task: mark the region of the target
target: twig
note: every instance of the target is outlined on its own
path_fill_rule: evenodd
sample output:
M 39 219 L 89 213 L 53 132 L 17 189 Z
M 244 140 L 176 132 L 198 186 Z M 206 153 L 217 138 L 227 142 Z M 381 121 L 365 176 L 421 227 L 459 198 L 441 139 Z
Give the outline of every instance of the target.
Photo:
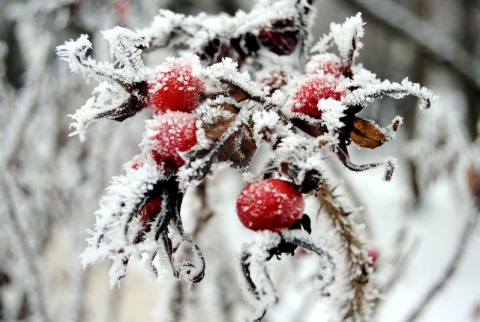
M 209 208 L 206 192 L 207 183 L 208 182 L 204 181 L 197 187 L 196 192 L 197 196 L 200 200 L 201 205 L 201 209 L 199 211 L 201 215 L 199 216 L 194 216 L 197 218 L 194 229 L 192 235 L 193 240 L 197 239 L 204 229 L 210 220 L 214 216 L 214 212 Z M 188 294 L 187 290 L 188 286 L 182 281 L 177 280 L 173 286 L 173 294 L 170 307 L 171 307 L 173 321 L 181 321 L 183 313 L 185 309 L 184 303 L 186 302 Z
M 360 211 L 360 219 L 363 224 L 364 222 L 365 231 L 368 239 L 371 241 L 375 239 L 371 217 L 371 214 L 367 207 L 363 203 L 359 194 L 353 186 L 352 182 L 347 177 L 343 177 L 341 170 L 337 162 L 332 162 L 335 160 L 331 158 L 327 158 L 326 160 L 329 164 L 332 171 L 337 178 L 342 178 L 342 187 L 344 188 L 347 195 L 352 202 L 356 207 L 362 204 L 362 211 Z
M 24 88 L 19 100 L 14 103 L 16 103 L 14 107 L 17 112 L 12 115 L 12 119 L 6 126 L 5 135 L 6 133 L 6 139 L 3 143 L 3 162 L 8 166 L 15 158 L 22 146 L 22 142 L 27 132 L 26 130 L 30 120 L 34 114 L 33 112 L 40 98 L 40 94 L 47 66 L 47 62 L 50 52 L 50 41 L 46 42 L 36 48 L 39 58 L 35 67 L 35 69 L 29 71 L 27 83 L 31 84 Z
M 406 267 L 415 252 L 418 248 L 419 240 L 415 239 L 406 252 L 402 255 L 398 256 L 395 260 L 395 270 L 387 281 L 380 289 L 381 294 L 384 295 L 388 293 L 396 284 L 402 277 Z
M 461 233 L 461 238 L 454 253 L 455 253 L 442 277 L 431 288 L 423 299 L 405 321 L 408 322 L 412 322 L 416 321 L 432 301 L 442 290 L 455 273 L 459 266 L 465 253 L 471 237 L 475 229 L 478 217 L 477 211 L 472 211 Z
M 349 213 L 336 202 L 335 197 L 329 187 L 324 183 L 318 190 L 317 197 L 322 207 L 330 218 L 342 241 L 346 259 L 349 277 L 349 284 L 352 290 L 353 296 L 344 299 L 341 305 L 344 310 L 342 321 L 367 321 L 374 299 L 368 288 L 369 277 L 368 260 L 364 248 L 364 244 L 359 238 L 352 224 L 352 220 L 348 217 Z
M 379 1 L 375 0 L 343 0 L 369 14 L 379 23 L 401 34 L 428 53 L 429 55 L 446 64 L 464 78 L 471 82 L 480 92 L 480 59 L 466 50 L 451 38 L 439 32 L 432 26 L 419 18 L 403 6 L 388 0 Z
M 15 208 L 14 201 L 12 194 L 12 184 L 7 176 L 9 174 L 0 166 L 1 172 L 5 174 L 0 177 L 0 186 L 5 204 L 6 204 L 6 212 L 0 211 L 0 215 L 5 216 L 5 222 L 11 227 L 3 227 L 9 235 L 8 239 L 17 254 L 20 263 L 17 265 L 25 272 L 22 275 L 24 279 L 26 294 L 31 309 L 38 321 L 49 321 L 48 311 L 45 301 L 46 298 L 40 277 L 39 269 L 36 260 L 37 256 L 26 238 L 28 235 L 24 230 L 18 220 L 18 214 Z

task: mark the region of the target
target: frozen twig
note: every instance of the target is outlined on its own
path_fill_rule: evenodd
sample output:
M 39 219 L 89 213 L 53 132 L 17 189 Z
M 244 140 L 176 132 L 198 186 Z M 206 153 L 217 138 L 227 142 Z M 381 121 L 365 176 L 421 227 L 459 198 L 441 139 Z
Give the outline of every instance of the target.
M 469 215 L 469 217 L 466 221 L 460 235 L 461 237 L 459 242 L 455 250 L 453 258 L 450 261 L 442 277 L 432 286 L 423 299 L 404 321 L 411 322 L 417 321 L 420 316 L 436 296 L 438 296 L 458 269 L 465 253 L 468 248 L 469 242 L 475 229 L 478 218 L 478 211 L 472 211 Z
M 47 62 L 51 49 L 51 38 L 42 36 L 36 44 L 36 51 L 38 55 L 35 60 L 31 65 L 31 69 L 27 74 L 28 79 L 26 83 L 30 85 L 25 86 L 19 98 L 15 102 L 17 112 L 13 115 L 4 132 L 7 136 L 2 145 L 3 156 L 6 166 L 12 162 L 22 146 L 23 139 L 27 132 L 26 129 L 29 124 L 29 120 L 33 117 L 35 108 L 38 102 L 47 66 Z
M 352 295 L 345 298 L 341 301 L 342 313 L 341 321 L 368 321 L 369 319 L 374 298 L 369 287 L 369 277 L 370 273 L 367 254 L 364 245 L 355 229 L 347 211 L 338 204 L 332 192 L 328 186 L 324 183 L 319 189 L 317 193 L 317 197 L 323 209 L 327 214 L 341 239 L 347 263 L 349 286 L 352 291 Z
M 12 195 L 12 189 L 16 190 L 12 185 L 11 179 L 7 177 L 8 175 L 3 166 L 0 171 L 4 173 L 0 178 L 0 188 L 4 197 L 2 198 L 6 208 L 5 211 L 0 211 L 1 219 L 5 224 L 1 226 L 6 232 L 13 248 L 18 257 L 19 263 L 18 267 L 22 268 L 24 271 L 22 275 L 24 279 L 26 293 L 33 316 L 40 321 L 46 322 L 50 320 L 45 300 L 46 300 L 45 291 L 42 284 L 37 260 L 37 256 L 26 238 L 28 235 L 23 228 L 18 220 L 19 215 L 16 210 L 14 198 Z
M 418 248 L 419 240 L 415 239 L 405 253 L 399 253 L 397 257 L 394 261 L 393 265 L 395 265 L 395 270 L 387 281 L 380 289 L 381 294 L 384 295 L 388 293 L 397 283 L 401 278 L 412 256 Z
M 434 27 L 422 20 L 403 6 L 392 1 L 388 0 L 381 1 L 371 0 L 344 0 L 349 3 L 372 15 L 378 22 L 400 33 L 418 46 L 427 51 L 430 55 L 447 64 L 455 71 L 474 85 L 480 91 L 480 59 L 466 50 L 459 44 L 451 38 L 437 31 Z

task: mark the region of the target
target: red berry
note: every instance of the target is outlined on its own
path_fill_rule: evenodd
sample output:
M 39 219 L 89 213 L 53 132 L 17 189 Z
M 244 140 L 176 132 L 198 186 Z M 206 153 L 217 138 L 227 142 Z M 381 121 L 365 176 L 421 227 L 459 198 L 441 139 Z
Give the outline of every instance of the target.
M 293 101 L 292 112 L 304 114 L 316 118 L 321 118 L 322 112 L 318 106 L 319 101 L 322 99 L 327 99 L 331 98 L 339 102 L 344 94 L 345 93 L 337 89 L 337 84 L 333 78 L 328 75 L 314 74 L 305 79 L 298 84 L 293 95 Z
M 292 183 L 278 179 L 266 179 L 268 180 L 256 181 L 246 186 L 239 195 L 236 206 L 238 216 L 243 225 L 248 228 L 255 231 L 262 230 L 268 230 L 277 232 L 289 227 L 303 214 L 304 206 L 302 195 L 295 187 Z
M 297 46 L 299 42 L 299 36 L 298 31 L 292 29 L 293 21 L 289 20 L 282 20 L 276 22 L 272 25 L 272 29 L 261 29 L 258 36 L 260 43 L 272 52 L 278 55 L 290 55 L 294 51 Z
M 168 111 L 164 114 L 157 115 L 153 120 L 149 122 L 147 131 L 148 135 L 148 145 L 152 152 L 152 155 L 157 164 L 161 165 L 164 164 L 166 169 L 170 169 L 175 170 L 185 164 L 185 160 L 179 153 L 187 151 L 197 144 L 197 125 L 198 117 L 192 114 Z
M 154 78 L 149 84 L 149 97 L 150 107 L 155 114 L 163 113 L 168 110 L 172 111 L 191 112 L 199 105 L 199 96 L 201 92 L 205 91 L 205 84 L 196 74 L 201 67 L 198 58 L 193 57 L 187 58 L 171 58 L 157 68 Z
M 276 69 L 272 70 L 264 77 L 261 80 L 262 83 L 270 87 L 270 91 L 272 94 L 275 90 L 279 89 L 287 84 L 288 80 L 288 76 L 286 74 L 283 70 L 274 70 Z
M 137 214 L 143 227 L 145 227 L 156 218 L 159 213 L 160 215 L 160 213 L 162 209 L 162 202 L 163 200 L 159 195 L 148 200 L 147 202 Z
M 141 164 L 134 162 L 131 167 L 132 169 L 137 170 L 141 167 Z
M 369 263 L 368 263 L 370 267 L 374 267 L 375 266 L 379 256 L 379 254 L 378 250 L 374 248 L 369 248 L 367 252 L 367 256 L 369 261 Z
M 337 77 L 341 76 L 343 74 L 344 70 L 339 57 L 333 54 L 328 53 L 321 54 L 312 56 L 309 62 L 306 66 L 306 72 L 310 74 L 317 73 L 331 74 Z
M 124 168 L 126 169 L 131 168 L 129 169 L 137 170 L 144 166 L 144 165 L 146 161 L 145 155 L 141 154 L 140 154 L 133 156 L 132 160 L 123 165 Z
M 132 8 L 131 7 L 130 1 L 126 0 L 118 0 L 115 4 L 115 8 L 117 12 L 120 16 L 124 17 L 128 16 Z

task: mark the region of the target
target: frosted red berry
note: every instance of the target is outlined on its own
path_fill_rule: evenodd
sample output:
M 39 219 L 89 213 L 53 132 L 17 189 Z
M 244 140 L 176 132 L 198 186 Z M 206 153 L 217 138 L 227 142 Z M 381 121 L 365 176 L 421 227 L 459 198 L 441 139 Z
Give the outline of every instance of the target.
M 157 68 L 153 77 L 149 84 L 149 106 L 155 114 L 163 113 L 169 111 L 191 112 L 199 105 L 200 99 L 200 95 L 205 89 L 205 84 L 197 74 L 200 68 L 200 63 L 197 57 L 189 57 L 187 58 L 171 58 Z
M 290 55 L 296 48 L 299 42 L 299 35 L 298 31 L 293 28 L 293 20 L 280 20 L 273 23 L 272 28 L 268 29 L 265 28 L 260 30 L 258 38 L 261 44 L 265 47 L 270 51 L 278 55 Z
M 141 154 L 140 154 L 133 156 L 132 160 L 123 165 L 124 168 L 126 169 L 130 169 L 137 170 L 143 167 L 146 162 L 146 158 L 145 155 Z
M 367 254 L 369 266 L 373 267 L 375 266 L 377 262 L 379 257 L 379 253 L 377 249 L 373 248 L 369 248 L 371 249 L 368 249 Z
M 332 99 L 340 101 L 345 92 L 338 89 L 338 85 L 332 77 L 328 75 L 314 74 L 300 82 L 297 86 L 292 97 L 293 102 L 292 107 L 292 112 L 304 114 L 314 118 L 321 118 L 322 112 L 318 105 L 321 99 Z
M 241 192 L 237 199 L 236 208 L 238 217 L 244 226 L 254 231 L 263 230 L 267 230 L 277 232 L 290 227 L 296 220 L 302 216 L 304 208 L 304 203 L 302 195 L 291 182 L 278 179 L 268 179 L 254 182 L 246 186 Z
M 162 201 L 164 200 L 159 195 L 148 200 L 141 210 L 137 213 L 137 217 L 138 217 L 141 223 L 142 227 L 147 227 L 147 225 L 151 222 L 161 213 L 162 209 Z
M 329 74 L 333 75 L 338 77 L 342 75 L 344 71 L 344 67 L 342 65 L 340 58 L 334 54 L 328 53 L 323 53 L 325 54 L 320 54 L 312 56 L 309 62 L 306 66 L 306 72 L 310 74 L 318 73 Z
M 131 6 L 132 6 L 129 0 L 119 0 L 115 2 L 115 8 L 118 14 L 122 17 L 127 17 L 130 13 L 132 9 Z
M 148 123 L 147 133 L 149 137 L 147 141 L 153 157 L 157 164 L 163 165 L 165 169 L 170 169 L 175 170 L 185 164 L 185 160 L 181 155 L 181 153 L 189 150 L 197 144 L 197 125 L 198 117 L 192 114 L 180 112 L 173 112 L 169 111 L 163 114 L 155 116 L 153 120 Z
M 261 83 L 267 85 L 269 88 L 271 93 L 272 93 L 276 90 L 281 88 L 286 85 L 288 81 L 288 77 L 285 72 L 286 71 L 280 70 L 276 70 L 274 69 L 269 72 L 266 76 L 261 79 Z

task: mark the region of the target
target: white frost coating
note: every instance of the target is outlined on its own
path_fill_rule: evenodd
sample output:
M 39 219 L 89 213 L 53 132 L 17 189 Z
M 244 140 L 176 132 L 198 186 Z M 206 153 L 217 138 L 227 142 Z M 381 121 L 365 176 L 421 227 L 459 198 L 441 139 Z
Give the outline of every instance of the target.
M 324 53 L 341 66 L 337 72 L 323 71 L 341 93 L 337 99 L 321 99 L 314 103 L 322 113 L 315 118 L 299 114 L 293 115 L 319 130 L 306 133 L 300 127 L 294 127 L 282 110 L 287 110 L 294 82 L 305 77 L 297 61 L 288 63 L 279 58 L 272 59 L 275 54 L 264 55 L 261 48 L 258 56 L 248 57 L 241 65 L 229 58 L 203 69 L 197 56 L 182 58 L 167 58 L 165 63 L 153 70 L 146 68 L 141 57 L 143 48 L 150 46 L 152 50 L 162 47 L 181 45 L 185 53 L 201 53 L 213 39 L 220 44 L 219 56 L 223 54 L 222 45 L 245 41 L 234 37 L 249 35 L 256 36 L 262 28 L 270 28 L 277 18 L 283 21 L 293 17 L 295 28 L 299 27 L 299 15 L 295 6 L 307 4 L 307 0 L 260 0 L 250 13 L 240 11 L 234 17 L 223 14 L 212 16 L 205 14 L 190 16 L 161 11 L 150 27 L 136 32 L 118 26 L 103 33 L 110 46 L 112 62 L 97 62 L 86 56 L 91 44 L 87 36 L 81 36 L 76 42 L 71 41 L 58 48 L 59 56 L 68 61 L 72 72 L 81 71 L 99 79 L 109 78 L 108 82 L 101 82 L 94 91 L 94 96 L 73 115 L 75 132 L 84 141 L 86 127 L 105 112 L 113 112 L 127 100 L 132 84 L 148 81 L 142 89 L 156 90 L 170 86 L 160 82 L 152 83 L 161 72 L 166 70 L 170 62 L 190 59 L 196 74 L 209 80 L 207 90 L 199 95 L 202 105 L 191 114 L 201 119 L 196 123 L 198 143 L 193 149 L 181 155 L 187 162 L 177 173 L 180 191 L 199 182 L 218 165 L 210 164 L 212 160 L 225 160 L 217 156 L 222 146 L 239 128 L 255 138 L 256 143 L 275 142 L 274 155 L 265 166 L 269 170 L 276 171 L 275 166 L 289 164 L 291 173 L 274 173 L 273 176 L 284 176 L 300 186 L 307 175 L 318 175 L 322 184 L 326 156 L 338 145 L 338 132 L 344 125 L 341 121 L 347 107 L 354 105 L 362 107 L 383 96 L 401 98 L 406 95 L 420 96 L 427 107 L 434 96 L 427 90 L 406 80 L 400 84 L 380 81 L 375 75 L 353 61 L 362 45 L 360 40 L 364 33 L 361 15 L 350 18 L 343 24 L 331 24 L 331 32 L 318 42 L 313 51 Z M 143 258 L 156 275 L 158 268 L 152 261 L 164 257 L 168 260 L 165 249 L 155 241 L 155 229 L 144 234 L 144 240 L 134 244 L 133 239 L 142 228 L 135 214 L 154 183 L 165 178 L 163 173 L 153 164 L 152 156 L 153 138 L 157 133 L 155 119 L 148 121 L 142 144 L 142 154 L 124 166 L 127 175 L 115 178 L 96 214 L 95 229 L 90 232 L 89 245 L 82 256 L 84 266 L 109 257 L 113 262 L 110 272 L 110 285 L 115 285 L 126 273 L 128 260 Z M 259 293 L 260 301 L 254 300 L 261 310 L 276 302 L 275 291 L 266 274 L 267 259 L 272 258 L 268 250 L 278 245 L 280 235 L 261 231 L 254 242 L 247 246 L 252 252 L 248 262 L 251 268 L 253 281 L 264 291 Z M 269 68 L 275 65 L 286 73 L 285 82 L 272 82 L 270 88 L 262 86 L 257 68 Z M 224 121 L 230 127 L 211 141 L 207 139 L 200 123 L 211 124 Z M 226 82 L 247 92 L 247 99 L 240 102 L 225 96 L 230 88 Z M 284 237 L 306 239 L 314 246 L 318 246 L 315 235 L 307 236 L 306 232 L 286 232 Z M 320 57 L 312 57 L 306 70 L 313 73 L 319 69 Z M 335 45 L 342 59 L 326 51 Z M 183 75 L 178 77 L 180 87 L 187 86 L 188 82 Z M 131 93 L 144 101 L 143 92 Z M 353 247 L 350 252 L 357 254 L 364 251 Z M 307 30 L 301 29 L 302 36 L 311 37 Z M 326 267 L 324 273 L 333 276 L 333 272 Z M 180 243 L 182 238 L 175 237 L 174 244 Z M 203 62 L 208 66 L 210 57 L 206 57 Z M 348 292 L 345 296 L 352 298 L 354 293 Z M 271 88 L 280 88 L 272 95 Z M 387 158 L 386 163 L 392 165 L 393 161 Z M 196 159 L 188 158 L 198 152 Z M 163 199 L 162 209 L 167 208 Z M 325 130 L 326 134 L 315 138 Z M 357 270 L 354 275 L 363 273 Z M 287 70 L 284 65 L 292 68 Z
M 432 101 L 436 99 L 436 96 L 428 89 L 419 85 L 419 84 L 408 81 L 408 79 L 404 79 L 401 84 L 397 83 L 391 83 L 390 81 L 386 80 L 380 83 L 363 88 L 359 88 L 349 93 L 342 101 L 345 105 L 356 105 L 365 106 L 379 98 L 385 96 L 389 96 L 393 98 L 398 99 L 405 97 L 407 95 L 412 95 L 421 99 L 419 108 L 423 110 L 430 107 Z
M 190 54 L 179 58 L 171 57 L 167 57 L 165 61 L 154 69 L 150 74 L 148 78 L 148 84 L 155 84 L 155 86 L 149 90 L 154 92 L 161 89 L 169 83 L 173 83 L 179 86 L 185 84 L 186 90 L 190 90 L 187 85 L 192 83 L 190 78 L 194 77 L 196 78 L 201 76 L 202 68 L 199 57 L 195 55 Z M 171 74 L 180 76 L 175 82 L 169 82 L 169 78 L 173 75 Z
M 182 166 L 179 170 L 177 174 L 180 190 L 185 191 L 190 186 L 195 186 L 200 182 L 201 178 L 198 178 L 198 174 L 213 157 L 218 150 L 225 142 L 229 138 L 246 122 L 252 113 L 252 106 L 242 102 L 240 111 L 235 120 L 232 122 L 219 139 L 214 142 L 208 147 L 210 150 L 204 157 L 191 160 L 188 166 Z
M 249 32 L 257 33 L 261 28 L 270 27 L 270 21 L 282 20 L 295 17 L 297 13 L 295 6 L 296 1 L 292 0 L 283 0 L 281 1 L 270 1 L 268 5 L 268 10 L 265 10 L 265 4 L 259 3 L 253 7 L 249 14 L 239 10 L 234 16 L 223 14 L 213 16 L 202 13 L 196 16 L 187 16 L 180 14 L 173 13 L 167 10 L 160 10 L 159 15 L 156 16 L 151 26 L 142 30 L 142 33 L 152 39 L 154 45 L 165 46 L 170 40 L 172 33 L 176 30 L 180 35 L 184 33 L 182 41 L 194 52 L 199 50 L 207 43 L 215 38 L 223 40 L 231 39 Z M 187 35 L 195 35 L 195 37 L 190 37 Z
M 92 44 L 89 40 L 87 35 L 81 35 L 76 41 L 72 40 L 65 42 L 65 44 L 57 47 L 57 55 L 62 59 L 67 61 L 72 72 L 77 72 L 81 71 L 89 77 L 102 78 L 109 78 L 122 83 L 131 84 L 139 82 L 145 79 L 148 74 L 148 69 L 144 68 L 141 56 L 142 51 L 139 47 L 148 45 L 148 38 L 124 28 L 117 27 L 110 30 L 103 32 L 104 36 L 109 42 L 111 46 L 111 54 L 116 57 L 115 63 L 105 62 L 98 62 L 89 57 L 85 57 L 88 50 L 92 48 Z
M 139 73 L 144 67 L 141 55 L 143 51 L 137 48 L 140 47 L 148 47 L 150 39 L 144 36 L 140 33 L 137 33 L 125 28 L 120 27 L 116 27 L 102 32 L 104 37 L 109 43 L 111 56 L 116 59 L 113 64 L 123 69 L 126 74 L 135 75 Z
M 229 104 L 235 105 L 236 101 L 230 98 L 221 96 L 214 100 L 207 100 L 207 102 L 201 105 L 195 109 L 194 113 L 198 115 L 201 119 L 203 123 L 208 124 L 215 124 L 218 120 L 223 119 L 229 119 L 235 117 L 235 114 L 220 107 L 219 105 L 224 103 Z
M 252 95 L 257 97 L 264 98 L 265 93 L 258 86 L 251 78 L 248 72 L 239 73 L 238 68 L 238 63 L 234 61 L 230 58 L 224 58 L 221 63 L 214 64 L 210 66 L 203 71 L 203 75 L 208 78 L 213 79 L 218 79 L 225 80 L 241 88 Z
M 360 40 L 364 35 L 363 20 L 362 22 L 361 13 L 357 13 L 356 17 L 351 17 L 346 20 L 343 24 L 338 24 L 332 23 L 330 26 L 331 34 L 336 45 L 339 51 L 341 57 L 346 60 L 352 50 L 354 50 L 353 54 L 353 58 L 355 58 L 359 55 L 358 50 L 364 46 Z M 354 39 L 356 43 L 356 48 L 352 48 L 352 40 Z
M 128 99 L 128 93 L 123 88 L 116 84 L 104 81 L 100 83 L 93 91 L 92 94 L 97 95 L 87 100 L 87 102 L 72 115 L 68 115 L 75 121 L 69 125 L 75 129 L 69 136 L 79 135 L 80 140 L 84 141 L 87 127 L 97 119 L 102 113 L 114 111 L 119 108 L 120 105 Z
M 133 239 L 140 228 L 140 224 L 137 218 L 132 215 L 138 210 L 138 208 L 148 191 L 152 189 L 154 184 L 164 178 L 164 173 L 157 168 L 155 164 L 146 163 L 136 170 L 132 169 L 128 169 L 126 175 L 122 176 L 114 177 L 111 184 L 107 189 L 108 194 L 101 199 L 100 204 L 100 208 L 95 213 L 96 222 L 94 230 L 88 233 L 92 236 L 87 239 L 88 245 L 81 256 L 82 262 L 84 266 L 98 262 L 108 257 L 114 260 L 115 265 L 111 272 L 111 277 L 119 275 L 121 270 L 118 266 L 126 258 L 128 259 L 131 255 L 139 256 L 147 249 L 154 247 L 159 247 L 154 244 L 142 243 L 133 244 Z
M 322 112 L 322 122 L 326 127 L 328 132 L 332 134 L 337 132 L 337 131 L 344 126 L 344 123 L 340 121 L 340 117 L 341 118 L 345 116 L 344 112 L 346 108 L 342 103 L 334 99 L 331 98 L 327 99 L 321 99 L 318 103 L 318 107 Z
M 168 10 L 159 10 L 159 15 L 155 16 L 153 21 L 150 27 L 144 29 L 140 32 L 147 37 L 151 38 L 154 44 L 165 45 L 168 41 L 171 36 L 172 30 L 179 26 L 183 24 L 185 20 L 185 15 L 172 12 Z
M 368 70 L 364 68 L 363 68 L 362 64 L 358 64 L 353 66 L 352 67 L 353 79 L 349 82 L 347 87 L 351 86 L 354 87 L 362 87 L 362 88 L 374 85 L 377 85 L 382 82 L 377 78 L 376 74 L 375 74 Z
M 67 61 L 69 65 L 70 70 L 75 73 L 81 71 L 85 74 L 87 70 L 81 62 L 82 58 L 86 55 L 87 51 L 92 48 L 92 44 L 89 39 L 88 35 L 83 34 L 76 40 L 72 40 L 65 42 L 65 44 L 57 47 L 57 55 L 63 60 Z
M 268 250 L 274 248 L 280 243 L 281 239 L 279 234 L 264 230 L 255 234 L 253 242 L 248 244 L 244 244 L 242 248 L 250 253 L 250 257 L 247 262 L 250 266 L 250 276 L 259 291 L 260 301 L 252 296 L 250 292 L 245 289 L 244 292 L 247 296 L 247 300 L 248 300 L 257 307 L 256 315 L 260 312 L 276 302 L 276 293 L 268 277 L 265 273 L 266 265 L 267 261 L 265 260 L 270 256 Z
M 357 15 L 349 18 L 342 24 L 330 23 L 330 33 L 321 37 L 319 41 L 311 48 L 311 53 L 317 53 L 321 54 L 326 52 L 329 48 L 335 44 L 339 51 L 341 58 L 346 62 L 350 54 L 354 60 L 359 54 L 359 50 L 364 46 L 360 40 L 364 34 L 363 21 L 361 17 L 361 13 L 357 13 Z M 352 48 L 352 41 L 354 40 L 356 48 Z
M 254 137 L 257 142 L 262 142 L 265 135 L 269 135 L 269 137 L 272 141 L 276 141 L 278 134 L 276 130 L 280 121 L 280 117 L 277 112 L 273 111 L 257 110 L 252 113 L 252 119 L 254 123 L 253 131 Z

